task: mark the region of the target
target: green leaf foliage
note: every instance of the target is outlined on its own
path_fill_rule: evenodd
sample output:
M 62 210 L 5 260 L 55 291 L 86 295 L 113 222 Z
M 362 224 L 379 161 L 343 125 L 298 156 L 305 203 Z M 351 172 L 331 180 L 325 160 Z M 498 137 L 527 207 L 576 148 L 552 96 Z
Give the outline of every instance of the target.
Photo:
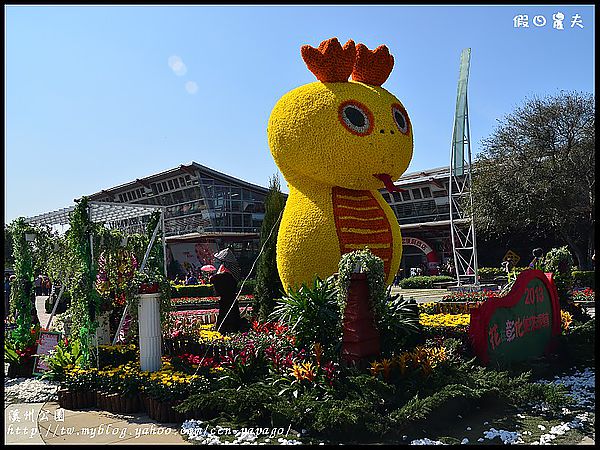
M 335 348 L 341 341 L 341 333 L 338 304 L 336 300 L 338 293 L 335 281 L 333 277 L 323 280 L 316 277 L 311 287 L 304 284 L 297 290 L 291 289 L 286 296 L 278 300 L 273 311 L 268 318 L 272 320 L 279 321 L 288 326 L 296 337 L 300 347 L 311 348 L 316 341 L 321 344 L 327 349 Z
M 400 287 L 406 289 L 429 289 L 434 288 L 434 283 L 453 281 L 456 281 L 453 277 L 441 275 L 434 276 L 417 276 L 405 278 L 400 281 L 399 284 Z
M 265 213 L 261 227 L 260 238 L 260 245 L 263 250 L 258 261 L 256 272 L 256 283 L 254 292 L 255 298 L 254 311 L 257 312 L 259 319 L 263 321 L 267 319 L 275 307 L 275 299 L 280 298 L 284 291 L 282 283 L 279 276 L 276 259 L 276 242 L 281 218 L 285 207 L 286 197 L 281 193 L 279 177 L 275 175 L 270 180 L 269 191 L 265 199 Z
M 478 154 L 473 166 L 472 193 L 475 222 L 478 235 L 499 237 L 526 231 L 529 235 L 544 238 L 548 237 L 568 245 L 578 259 L 580 269 L 591 269 L 594 248 L 595 194 L 595 99 L 593 94 L 561 91 L 555 95 L 529 98 L 499 121 L 498 125 L 491 135 L 482 141 L 482 152 Z

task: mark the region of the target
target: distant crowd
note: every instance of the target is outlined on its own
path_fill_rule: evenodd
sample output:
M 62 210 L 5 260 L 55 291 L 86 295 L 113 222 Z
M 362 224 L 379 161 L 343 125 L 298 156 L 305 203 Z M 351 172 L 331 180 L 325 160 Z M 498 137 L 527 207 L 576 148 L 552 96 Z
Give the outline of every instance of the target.
M 211 274 L 209 272 L 205 272 L 201 270 L 188 270 L 186 275 L 178 274 L 171 280 L 177 285 L 190 285 L 209 284 L 209 279 Z

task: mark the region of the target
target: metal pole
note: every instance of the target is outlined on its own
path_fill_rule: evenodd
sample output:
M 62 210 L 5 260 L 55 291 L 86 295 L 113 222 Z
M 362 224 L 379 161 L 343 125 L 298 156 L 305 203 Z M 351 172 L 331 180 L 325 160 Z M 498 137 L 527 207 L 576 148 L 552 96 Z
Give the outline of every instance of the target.
M 121 330 L 125 320 L 126 315 L 128 311 L 128 304 L 125 304 L 124 310 L 117 330 L 113 339 L 112 345 L 114 346 L 118 340 L 119 334 Z
M 165 234 L 166 234 L 164 218 L 164 209 L 162 209 L 161 212 L 161 222 L 160 220 L 162 231 L 162 238 L 163 254 L 163 258 L 164 274 L 166 278 L 167 276 L 167 264 L 166 243 L 166 239 Z
M 46 326 L 46 330 L 49 330 L 52 320 L 55 314 L 59 303 L 65 288 L 65 284 L 63 280 L 61 280 L 61 288 L 59 292 L 58 296 L 53 307 L 53 309 L 50 316 Z
M 141 265 L 138 271 L 141 272 L 144 270 L 146 263 L 155 240 L 160 226 L 160 220 L 157 224 L 150 241 L 145 254 Z

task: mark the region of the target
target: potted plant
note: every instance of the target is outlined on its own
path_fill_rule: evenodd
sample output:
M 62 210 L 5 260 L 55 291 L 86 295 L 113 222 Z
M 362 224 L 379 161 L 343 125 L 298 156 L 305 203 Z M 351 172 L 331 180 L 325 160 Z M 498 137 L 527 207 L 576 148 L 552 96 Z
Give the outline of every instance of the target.
M 135 280 L 139 286 L 138 291 L 139 294 L 147 294 L 158 293 L 160 289 L 160 285 L 159 282 L 160 278 L 154 274 L 152 270 L 148 270 L 144 272 L 140 272 L 136 273 Z
M 38 324 L 21 332 L 22 328 L 17 327 L 5 340 L 5 361 L 9 362 L 9 366 L 8 377 L 31 377 L 33 372 L 34 358 L 37 347 L 37 340 L 39 336 L 40 325 Z

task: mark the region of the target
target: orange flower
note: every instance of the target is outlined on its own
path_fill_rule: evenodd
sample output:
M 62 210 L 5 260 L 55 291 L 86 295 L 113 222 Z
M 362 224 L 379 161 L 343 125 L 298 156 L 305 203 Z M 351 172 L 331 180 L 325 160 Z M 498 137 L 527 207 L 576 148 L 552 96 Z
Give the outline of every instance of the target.
M 569 312 L 561 310 L 561 327 L 563 331 L 567 331 L 569 327 L 572 322 L 572 316 Z
M 302 364 L 303 375 L 304 379 L 311 381 L 315 380 L 316 374 L 312 365 L 310 362 L 307 362 Z
M 397 363 L 399 367 L 401 375 L 405 375 L 407 368 L 408 370 L 408 363 L 411 359 L 411 354 L 406 352 L 402 354 L 397 358 Z
M 378 373 L 383 369 L 383 365 L 380 363 L 376 361 L 372 362 L 371 361 L 371 366 L 369 369 L 369 370 L 373 376 L 377 376 Z
M 386 358 L 382 360 L 382 366 L 384 377 L 386 381 L 389 379 L 390 371 L 391 373 L 392 360 Z
M 291 374 L 298 380 L 304 379 L 303 378 L 303 371 L 302 367 L 296 364 L 294 364 L 291 369 Z
M 320 343 L 316 342 L 315 344 L 314 342 L 313 348 L 315 355 L 316 362 L 317 366 L 320 366 L 320 363 L 323 352 L 323 349 Z

